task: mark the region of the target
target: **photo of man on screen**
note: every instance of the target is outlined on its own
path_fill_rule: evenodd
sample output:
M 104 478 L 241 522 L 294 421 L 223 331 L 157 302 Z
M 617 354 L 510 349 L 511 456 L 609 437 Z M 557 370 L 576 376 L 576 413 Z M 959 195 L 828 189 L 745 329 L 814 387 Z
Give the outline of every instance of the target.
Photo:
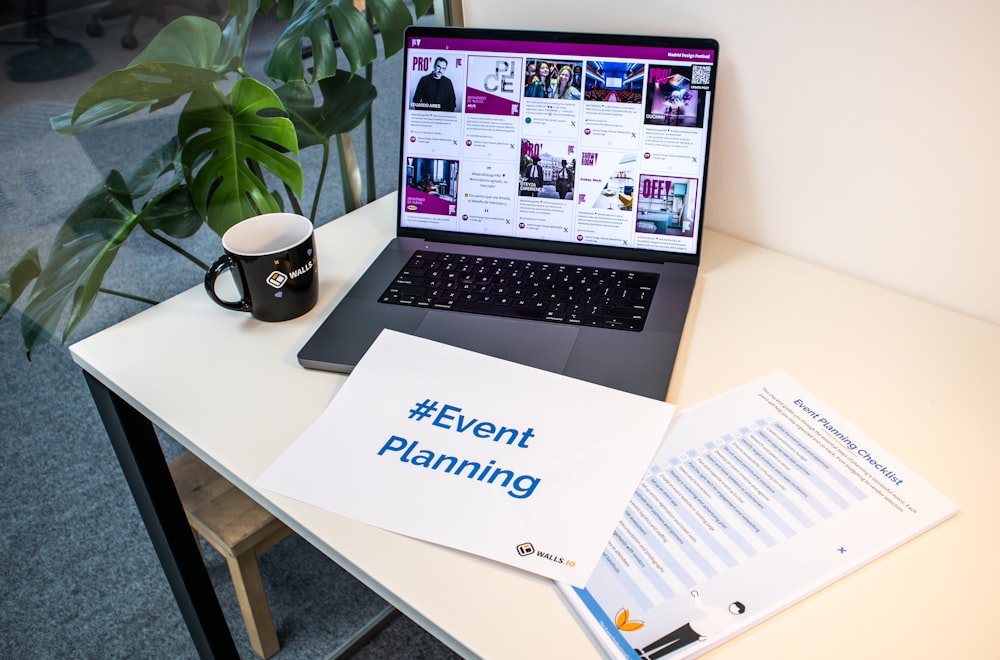
M 448 61 L 445 57 L 439 56 L 435 59 L 432 71 L 419 79 L 413 95 L 411 105 L 415 109 L 454 112 L 457 105 L 457 99 L 452 81 L 444 74 L 448 67 Z

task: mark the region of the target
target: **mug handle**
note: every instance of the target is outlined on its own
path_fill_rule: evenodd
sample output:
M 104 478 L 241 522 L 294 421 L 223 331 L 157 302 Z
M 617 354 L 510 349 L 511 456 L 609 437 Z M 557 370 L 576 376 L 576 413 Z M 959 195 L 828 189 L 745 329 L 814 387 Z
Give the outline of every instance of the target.
M 250 301 L 244 297 L 237 301 L 227 301 L 220 298 L 215 291 L 215 284 L 218 276 L 227 270 L 233 269 L 236 267 L 232 258 L 228 255 L 224 255 L 215 260 L 215 261 L 206 273 L 204 285 L 207 293 L 213 301 L 224 308 L 236 311 L 250 312 L 251 308 Z

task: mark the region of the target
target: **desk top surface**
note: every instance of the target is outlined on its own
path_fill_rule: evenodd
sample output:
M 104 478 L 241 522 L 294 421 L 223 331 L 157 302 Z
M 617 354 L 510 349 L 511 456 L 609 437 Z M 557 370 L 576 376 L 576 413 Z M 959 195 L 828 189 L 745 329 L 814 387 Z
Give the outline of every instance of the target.
M 1000 464 L 1000 445 L 992 418 L 1000 392 L 1000 327 L 710 231 L 704 235 L 705 253 L 667 399 L 682 409 L 774 370 L 786 371 L 958 504 L 958 516 L 715 650 L 709 657 L 842 657 L 846 656 L 981 657 L 996 646 L 992 631 L 1000 617 L 1000 602 L 985 585 L 1000 585 L 1000 570 L 992 544 L 1000 538 L 1000 488 L 992 470 Z M 254 491 L 252 482 L 323 411 L 346 377 L 300 368 L 295 353 L 392 235 L 394 194 L 317 230 L 321 294 L 316 308 L 301 318 L 271 325 L 216 306 L 198 286 L 70 347 L 75 361 L 171 435 L 286 521 L 292 528 L 459 653 L 484 657 L 598 657 L 600 652 L 549 581 L 480 558 L 386 532 L 281 496 Z

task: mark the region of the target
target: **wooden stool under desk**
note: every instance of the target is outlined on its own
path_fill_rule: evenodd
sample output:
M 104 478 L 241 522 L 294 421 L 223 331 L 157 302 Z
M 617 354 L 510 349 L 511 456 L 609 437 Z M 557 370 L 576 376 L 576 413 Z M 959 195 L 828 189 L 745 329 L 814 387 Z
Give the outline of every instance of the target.
M 290 534 L 291 530 L 266 510 L 194 455 L 188 452 L 171 462 L 169 467 L 189 522 L 196 535 L 201 535 L 226 558 L 251 645 L 256 652 L 265 659 L 275 654 L 280 648 L 257 560 L 258 556 Z

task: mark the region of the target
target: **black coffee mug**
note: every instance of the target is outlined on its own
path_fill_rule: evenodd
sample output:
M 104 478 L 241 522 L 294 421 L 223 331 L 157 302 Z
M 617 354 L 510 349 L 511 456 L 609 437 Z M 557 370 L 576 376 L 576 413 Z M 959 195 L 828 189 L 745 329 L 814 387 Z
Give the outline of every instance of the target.
M 238 223 L 225 232 L 221 243 L 226 253 L 214 262 L 205 277 L 205 288 L 212 300 L 226 309 L 251 313 L 254 318 L 263 321 L 284 321 L 303 315 L 315 305 L 318 297 L 318 274 L 312 223 L 305 216 L 289 213 L 270 213 L 252 217 Z M 227 270 L 231 271 L 240 297 L 238 301 L 221 300 L 215 289 L 217 277 Z

